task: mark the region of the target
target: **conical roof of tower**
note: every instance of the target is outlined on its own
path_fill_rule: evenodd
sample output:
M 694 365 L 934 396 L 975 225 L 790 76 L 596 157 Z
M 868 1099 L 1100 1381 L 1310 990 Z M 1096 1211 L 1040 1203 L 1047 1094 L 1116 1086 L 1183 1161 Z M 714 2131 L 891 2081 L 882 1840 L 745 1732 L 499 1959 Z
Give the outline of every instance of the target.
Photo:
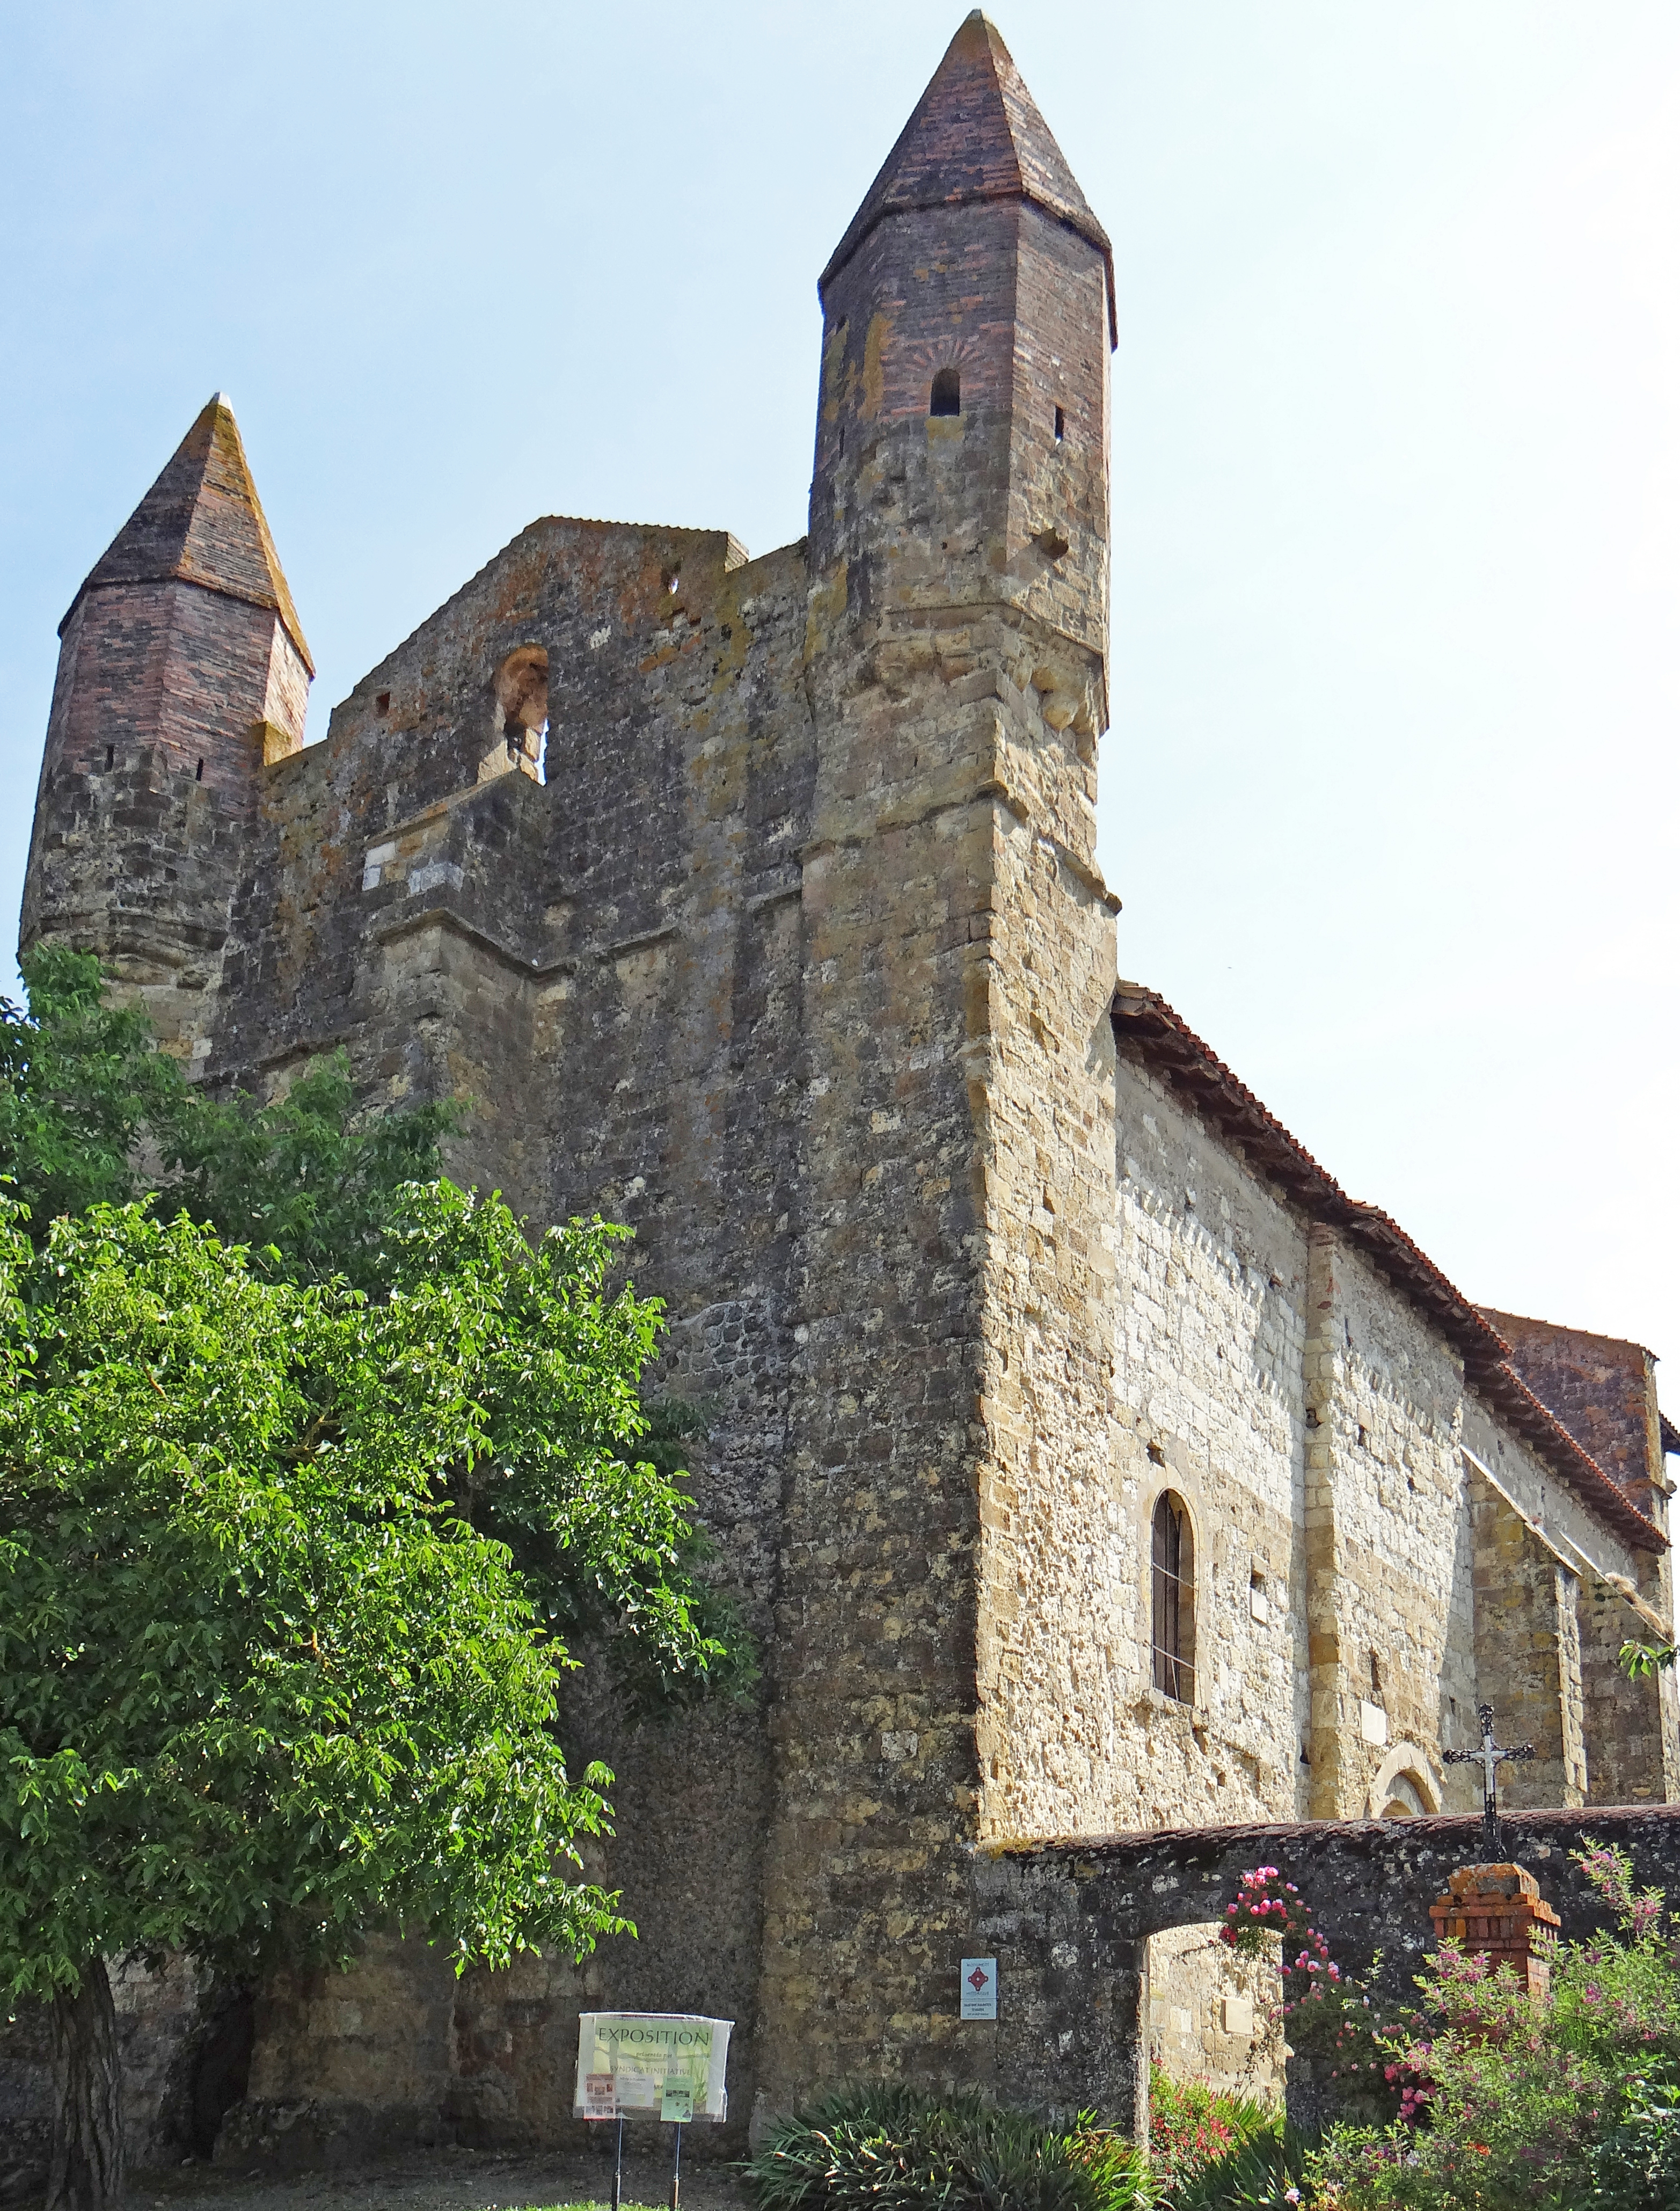
M 818 282 L 823 290 L 880 221 L 896 214 L 1001 197 L 1028 199 L 1101 250 L 1107 270 L 1111 340 L 1118 337 L 1111 243 L 1088 203 L 994 25 L 978 8 L 965 19 Z
M 106 585 L 181 580 L 276 612 L 312 676 L 314 666 L 255 488 L 233 411 L 226 395 L 218 392 L 207 403 L 168 463 L 77 593 L 59 633 L 87 591 Z

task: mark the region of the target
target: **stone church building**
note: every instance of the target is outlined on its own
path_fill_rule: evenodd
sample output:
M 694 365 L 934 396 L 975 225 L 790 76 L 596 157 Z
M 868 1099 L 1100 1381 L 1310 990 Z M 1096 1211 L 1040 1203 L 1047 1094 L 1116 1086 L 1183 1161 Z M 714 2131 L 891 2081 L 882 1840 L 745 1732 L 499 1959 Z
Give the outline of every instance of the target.
M 1000 1851 L 1149 1830 L 1420 1817 L 1480 1802 L 1441 1750 L 1472 1741 L 1479 1699 L 1537 1754 L 1507 1784 L 1513 1805 L 1656 1805 L 1680 1796 L 1674 1687 L 1617 1672 L 1623 1639 L 1671 1633 L 1665 1423 L 1643 1348 L 1476 1306 L 1383 1212 L 1349 1197 L 1154 990 L 1116 978 L 1116 908 L 1094 860 L 1099 743 L 1107 722 L 1109 360 L 1118 312 L 1110 245 L 993 27 L 976 12 L 958 33 L 827 266 L 808 536 L 755 559 L 728 532 L 538 518 L 365 676 L 306 745 L 310 653 L 225 399 L 210 402 L 70 608 L 38 797 L 21 936 L 96 949 L 197 1076 L 270 1094 L 342 1046 L 372 1099 L 471 1099 L 452 1168 L 540 1221 L 598 1212 L 634 1226 L 636 1285 L 669 1304 L 663 1388 L 710 1408 L 693 1497 L 762 1646 L 756 1701 L 632 1725 L 597 1685 L 567 1713 L 577 1751 L 614 1766 L 620 1836 L 603 1861 L 640 1939 L 460 1982 L 419 1944 L 377 1943 L 349 1977 L 281 1975 L 253 1996 L 222 2147 L 297 2160 L 438 2139 L 505 2145 L 567 2140 L 579 2006 L 703 2011 L 736 2020 L 729 2136 L 822 2082 L 901 2069 L 1012 2085 L 1011 1979 L 1028 1936 L 976 1885 Z M 137 2115 L 167 2133 L 195 2019 L 190 1975 L 128 1988 Z M 998 1957 L 1001 2023 L 959 2020 L 959 1960 Z

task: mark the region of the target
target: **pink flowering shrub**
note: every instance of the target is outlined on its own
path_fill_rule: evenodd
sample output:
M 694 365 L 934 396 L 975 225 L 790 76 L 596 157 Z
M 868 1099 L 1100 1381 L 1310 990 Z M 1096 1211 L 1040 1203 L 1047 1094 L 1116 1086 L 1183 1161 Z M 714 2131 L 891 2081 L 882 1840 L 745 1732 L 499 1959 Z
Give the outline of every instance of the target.
M 1282 1936 L 1282 1984 L 1273 2018 L 1281 2020 L 1291 2047 L 1322 2060 L 1349 2104 L 1383 2119 L 1398 2110 L 1411 2120 L 1428 2099 L 1427 2077 L 1388 2046 L 1388 2038 L 1416 2023 L 1421 2014 L 1402 2011 L 1374 1997 L 1361 1978 L 1344 1974 L 1295 1884 L 1284 1880 L 1278 1867 L 1259 1866 L 1240 1875 L 1235 1900 L 1226 1907 L 1220 1938 L 1240 1957 L 1265 1957 L 1268 1935 Z
M 1606 2149 L 1639 2134 L 1642 2116 L 1660 2109 L 1660 2084 L 1680 2078 L 1680 1954 L 1660 1892 L 1634 1890 L 1628 1858 L 1616 1849 L 1577 1852 L 1576 1860 L 1616 1917 L 1617 1933 L 1567 1946 L 1543 1935 L 1551 1966 L 1551 2002 L 1534 2002 L 1506 1967 L 1492 1973 L 1486 1960 L 1446 1943 L 1418 1980 L 1428 2025 L 1381 2037 L 1388 2061 L 1425 2087 L 1387 2127 L 1337 2127 L 1312 2166 L 1319 2199 L 1347 2211 L 1421 2211 L 1461 2206 L 1487 2211 L 1568 2211 L 1589 2205 L 1654 2207 L 1680 2199 L 1665 2192 L 1623 2196 L 1604 2184 Z

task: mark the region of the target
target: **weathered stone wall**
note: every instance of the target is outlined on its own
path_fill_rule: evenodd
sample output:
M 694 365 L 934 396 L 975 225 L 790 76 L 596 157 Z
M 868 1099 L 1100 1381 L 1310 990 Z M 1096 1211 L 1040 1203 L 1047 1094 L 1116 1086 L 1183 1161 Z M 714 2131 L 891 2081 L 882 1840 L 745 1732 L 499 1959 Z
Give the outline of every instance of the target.
M 808 838 L 814 746 L 801 663 L 805 621 L 803 548 L 749 563 L 726 535 L 549 522 L 536 524 L 356 688 L 318 748 L 268 770 L 258 863 L 241 899 L 228 1007 L 210 1073 L 275 1082 L 342 1045 L 371 1091 L 393 1099 L 464 1094 L 474 1101 L 452 1166 L 543 1220 L 602 1212 L 638 1231 L 629 1264 L 641 1292 L 664 1299 L 671 1326 L 658 1386 L 707 1407 L 711 1433 L 695 1456 L 694 1502 L 755 1633 L 771 1638 L 788 1407 L 792 1257 L 805 1087 L 799 1077 L 804 957 L 799 858 Z M 550 1962 L 461 1985 L 415 1945 L 380 1950 L 351 1978 L 277 1984 L 260 2006 L 250 2102 L 237 2135 L 294 2158 L 328 2153 L 334 2139 L 415 2139 L 445 2125 L 471 2139 L 551 2141 L 571 2126 L 568 2061 L 581 2002 L 710 2010 L 738 2020 L 731 2070 L 742 2125 L 751 2108 L 758 2008 L 761 1856 L 769 1817 L 769 1756 L 761 1709 L 707 1708 L 676 1723 L 632 1724 L 592 1675 L 569 1699 L 576 1754 L 612 1765 L 620 1835 L 602 1865 L 641 1931 L 581 1971 Z M 507 754 L 496 679 L 510 654 L 535 646 L 548 655 L 549 721 L 543 782 Z
M 1506 1768 L 1502 1796 L 1512 1806 L 1572 1807 L 1586 1802 L 1587 1764 L 1584 1738 L 1581 1659 L 1577 1608 L 1580 1578 L 1472 1462 L 1469 1463 L 1467 1500 L 1472 1559 L 1477 1681 L 1499 1686 L 1499 1739 L 1507 1744 L 1531 1743 L 1535 1757 Z M 1460 1743 L 1474 1742 L 1473 1729 Z
M 176 2166 L 203 2147 L 195 2129 L 195 2093 L 201 2086 L 204 2044 L 221 2020 L 208 1977 L 187 1960 L 173 1957 L 153 1971 L 134 1960 L 113 1963 L 111 1976 L 118 2058 L 122 2071 L 127 2154 L 131 2166 L 141 2170 Z M 0 2205 L 27 2202 L 39 2196 L 47 2177 L 53 2105 L 50 2017 L 45 2006 L 27 2001 L 0 2018 Z
M 1463 1475 L 1457 1445 L 1463 1371 L 1452 1349 L 1366 1257 L 1321 1226 L 1311 1233 L 1307 1395 L 1309 1431 L 1305 1527 L 1309 1563 L 1307 1608 L 1313 1698 L 1308 1807 L 1319 1818 L 1358 1817 L 1366 1812 L 1374 1778 L 1390 1743 L 1401 1739 L 1432 1754 L 1447 1731 L 1471 1722 L 1476 1699 L 1469 1543 L 1462 1512 Z
M 1113 1699 L 1124 1735 L 1112 1769 L 1108 1830 L 1295 1814 L 1301 1804 L 1300 1760 L 1307 1729 L 1300 1542 L 1307 1253 L 1305 1224 L 1131 1051 L 1121 1051 L 1118 1066 L 1116 1463 L 1125 1542 L 1112 1599 L 1118 1630 Z M 1197 1560 L 1195 1703 L 1184 1706 L 1154 1687 L 1150 1653 L 1150 1529 L 1156 1498 L 1168 1487 L 1190 1508 Z
M 1434 1941 L 1427 1909 L 1455 1868 L 1480 1859 L 1480 1820 L 1446 1816 L 1398 1821 L 1263 1826 L 979 1850 L 974 1857 L 975 1918 L 981 1948 L 999 1960 L 999 2021 L 973 2032 L 972 2069 L 1001 2094 L 1043 2109 L 1095 2108 L 1124 2126 L 1141 2126 L 1147 2093 L 1148 1947 L 1152 1935 L 1221 1918 L 1241 1872 L 1259 1863 L 1276 1864 L 1301 1887 L 1338 1962 L 1362 1972 L 1381 1953 L 1377 1986 L 1404 1997 Z M 1507 1852 L 1532 1873 L 1561 1918 L 1563 1940 L 1580 1940 L 1607 1924 L 1603 1907 L 1568 1854 L 1587 1844 L 1617 1844 L 1631 1854 L 1636 1881 L 1680 1898 L 1680 1808 L 1523 1812 L 1506 1820 Z
M 1348 1817 L 1378 1812 L 1402 1778 L 1423 1809 L 1471 1810 L 1479 1801 L 1473 1775 L 1442 1765 L 1440 1748 L 1474 1742 L 1476 1704 L 1492 1700 L 1506 1741 L 1533 1734 L 1544 1756 L 1512 1773 L 1513 1802 L 1538 1805 L 1663 1798 L 1671 1785 L 1663 1682 L 1628 1683 L 1615 1661 L 1626 1637 L 1655 1633 L 1665 1614 L 1640 1595 L 1666 1554 L 1637 1551 L 1466 1383 L 1464 1363 L 1430 1313 L 1347 1236 L 1291 1197 L 1130 1038 L 1117 1063 L 1118 1299 L 1116 1463 L 1125 1505 L 1110 1602 L 1126 1662 L 1115 1670 L 1112 1827 L 1306 1813 Z M 1149 1660 L 1149 1519 L 1162 1488 L 1185 1500 L 1196 1533 L 1196 1671 L 1194 1701 L 1180 1705 L 1153 1688 Z M 1604 1592 L 1596 1609 L 1574 1597 L 1581 1576 Z
M 122 985 L 145 1004 L 166 1044 L 201 1072 L 206 1061 L 234 893 L 248 870 L 250 825 L 258 805 L 266 738 L 283 715 L 286 742 L 301 743 L 307 681 L 300 656 L 274 612 L 185 582 L 112 585 L 83 593 L 66 622 L 43 762 L 20 932 L 23 949 L 45 937 L 97 952 Z
M 1604 1471 L 1622 1486 L 1641 1511 L 1653 1512 L 1653 1476 L 1660 1479 L 1662 1460 L 1654 1357 L 1641 1345 L 1487 1308 L 1487 1317 L 1512 1348 L 1512 1364 Z

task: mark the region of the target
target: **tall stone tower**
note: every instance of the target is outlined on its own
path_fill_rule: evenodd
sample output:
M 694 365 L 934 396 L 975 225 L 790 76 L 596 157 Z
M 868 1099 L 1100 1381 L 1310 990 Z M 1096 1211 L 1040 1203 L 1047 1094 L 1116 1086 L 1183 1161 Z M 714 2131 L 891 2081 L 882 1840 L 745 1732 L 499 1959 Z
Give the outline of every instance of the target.
M 992 2057 L 957 2020 L 959 1959 L 986 1947 L 968 1887 L 973 1850 L 999 1834 L 1075 1831 L 1101 1790 L 1108 1667 L 1083 1645 L 1105 1617 L 1113 1221 L 1113 906 L 1094 868 L 1096 736 L 1106 719 L 1107 367 L 1114 318 L 1109 246 L 993 27 L 977 11 L 964 22 L 822 278 L 825 340 L 811 511 L 807 669 L 816 723 L 816 783 L 804 870 L 805 1063 L 810 1097 L 802 1179 L 798 1353 L 779 1602 L 777 1820 L 771 1838 L 765 1922 L 766 2096 L 776 2106 L 810 2080 L 842 2078 L 873 2050 L 882 2070 L 986 2073 Z
M 1095 868 L 1096 745 L 1106 720 L 1107 375 L 1115 314 L 1108 244 L 994 29 L 979 13 L 964 22 L 821 280 L 823 334 L 809 538 L 750 559 L 729 534 L 548 517 L 533 523 L 353 687 L 319 744 L 297 750 L 307 661 L 227 415 L 210 409 L 80 597 L 66 630 L 25 930 L 100 948 L 207 1072 L 259 1092 L 326 1050 L 345 1049 L 368 1097 L 472 1099 L 458 1170 L 547 1221 L 597 1212 L 635 1228 L 634 1276 L 670 1320 L 659 1388 L 707 1408 L 692 1495 L 762 1653 L 762 1690 L 645 1726 L 593 1668 L 567 1706 L 578 1749 L 611 1766 L 617 1830 L 602 1868 L 640 1931 L 575 1970 L 563 1959 L 458 1983 L 422 1944 L 369 1947 L 350 2001 L 280 1976 L 260 2000 L 240 2141 L 331 2141 L 556 2138 L 580 2008 L 696 2009 L 732 2018 L 735 2125 L 869 2072 L 1019 2084 L 1020 2035 L 958 2019 L 960 1960 L 1011 1947 L 986 1919 L 977 1857 L 998 1838 L 1101 1832 L 1118 1797 L 1116 1592 L 1131 1577 L 1113 1456 L 1114 906 Z
M 206 404 L 168 463 L 79 591 L 64 621 L 23 905 L 21 949 L 47 937 L 97 952 L 122 989 L 144 1001 L 167 1045 L 188 1060 L 204 1056 L 234 891 L 247 868 L 262 767 L 300 748 L 312 662 L 254 488 L 230 403 L 219 393 Z

